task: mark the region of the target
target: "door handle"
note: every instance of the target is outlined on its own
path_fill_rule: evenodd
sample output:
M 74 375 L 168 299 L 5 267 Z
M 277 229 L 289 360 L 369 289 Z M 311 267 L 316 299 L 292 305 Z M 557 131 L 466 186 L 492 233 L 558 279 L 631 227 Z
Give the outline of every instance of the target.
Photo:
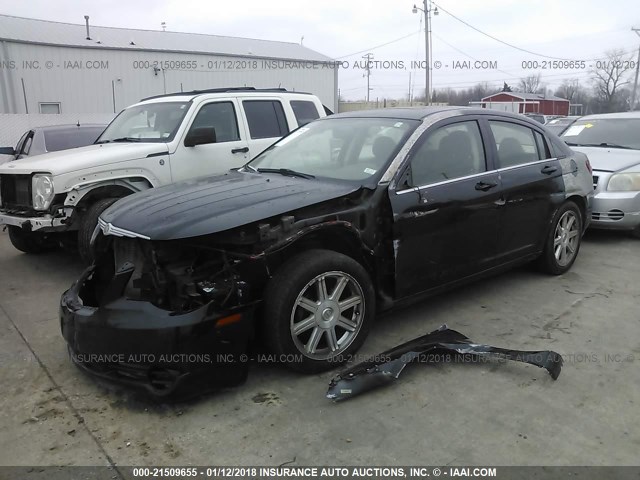
M 556 166 L 546 165 L 541 169 L 541 173 L 546 174 L 550 174 L 556 172 L 558 168 Z
M 231 151 L 232 154 L 241 153 L 245 153 L 249 152 L 249 147 L 246 147 L 245 145 L 245 147 L 233 149 Z
M 487 191 L 497 186 L 497 183 L 480 181 L 475 185 L 475 189 L 481 191 Z

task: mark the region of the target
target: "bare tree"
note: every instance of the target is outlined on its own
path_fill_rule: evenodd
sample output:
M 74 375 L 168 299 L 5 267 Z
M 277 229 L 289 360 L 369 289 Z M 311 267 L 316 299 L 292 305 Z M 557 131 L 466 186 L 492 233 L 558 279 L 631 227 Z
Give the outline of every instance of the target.
M 577 96 L 581 93 L 582 89 L 579 79 L 573 78 L 575 79 L 565 79 L 555 92 L 556 96 L 567 99 L 573 104 Z
M 603 111 L 608 112 L 625 109 L 623 105 L 619 105 L 621 98 L 620 92 L 622 87 L 630 82 L 624 79 L 631 69 L 632 62 L 627 58 L 621 49 L 606 51 L 606 59 L 601 61 L 597 62 L 597 68 L 593 72 L 594 77 L 593 79 L 594 91 Z
M 482 82 L 477 84 L 473 87 L 473 98 L 479 100 L 487 96 L 493 91 L 489 86 L 490 85 L 486 82 Z
M 530 75 L 526 77 L 520 79 L 518 86 L 518 90 L 524 93 L 538 93 L 541 87 L 541 77 L 539 73 L 536 75 Z

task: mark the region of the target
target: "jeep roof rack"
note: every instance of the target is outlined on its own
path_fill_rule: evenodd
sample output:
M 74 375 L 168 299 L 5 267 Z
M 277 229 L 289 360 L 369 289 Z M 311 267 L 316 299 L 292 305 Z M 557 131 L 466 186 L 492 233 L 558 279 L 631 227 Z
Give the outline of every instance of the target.
M 252 92 L 288 92 L 288 90 L 284 88 L 273 88 L 257 89 L 254 87 L 228 87 L 224 88 L 218 88 L 199 90 L 180 92 L 176 92 L 152 96 L 141 99 L 140 101 L 144 101 L 159 98 L 175 96 L 198 95 L 212 93 L 221 93 L 249 91 Z M 307 92 L 293 92 L 291 93 L 308 94 Z

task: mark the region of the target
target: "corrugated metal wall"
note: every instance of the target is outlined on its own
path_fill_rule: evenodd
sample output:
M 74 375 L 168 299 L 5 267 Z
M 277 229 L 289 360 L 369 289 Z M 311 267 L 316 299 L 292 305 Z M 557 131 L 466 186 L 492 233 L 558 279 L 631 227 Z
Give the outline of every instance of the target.
M 40 102 L 61 102 L 61 113 L 114 113 L 144 97 L 165 93 L 198 89 L 234 86 L 254 86 L 260 88 L 284 87 L 289 90 L 304 91 L 316 94 L 327 107 L 336 110 L 337 72 L 329 66 L 307 63 L 301 68 L 273 60 L 193 54 L 88 49 L 4 42 L 0 42 L 0 113 L 28 113 L 39 113 Z

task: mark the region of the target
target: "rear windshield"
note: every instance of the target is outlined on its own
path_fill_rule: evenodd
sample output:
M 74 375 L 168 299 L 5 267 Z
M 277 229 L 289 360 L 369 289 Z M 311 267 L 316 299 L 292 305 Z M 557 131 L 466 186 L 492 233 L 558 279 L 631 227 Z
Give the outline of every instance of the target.
M 75 127 L 70 129 L 52 130 L 44 130 L 45 150 L 51 152 L 80 147 L 89 145 L 94 143 L 104 129 L 104 127 Z

